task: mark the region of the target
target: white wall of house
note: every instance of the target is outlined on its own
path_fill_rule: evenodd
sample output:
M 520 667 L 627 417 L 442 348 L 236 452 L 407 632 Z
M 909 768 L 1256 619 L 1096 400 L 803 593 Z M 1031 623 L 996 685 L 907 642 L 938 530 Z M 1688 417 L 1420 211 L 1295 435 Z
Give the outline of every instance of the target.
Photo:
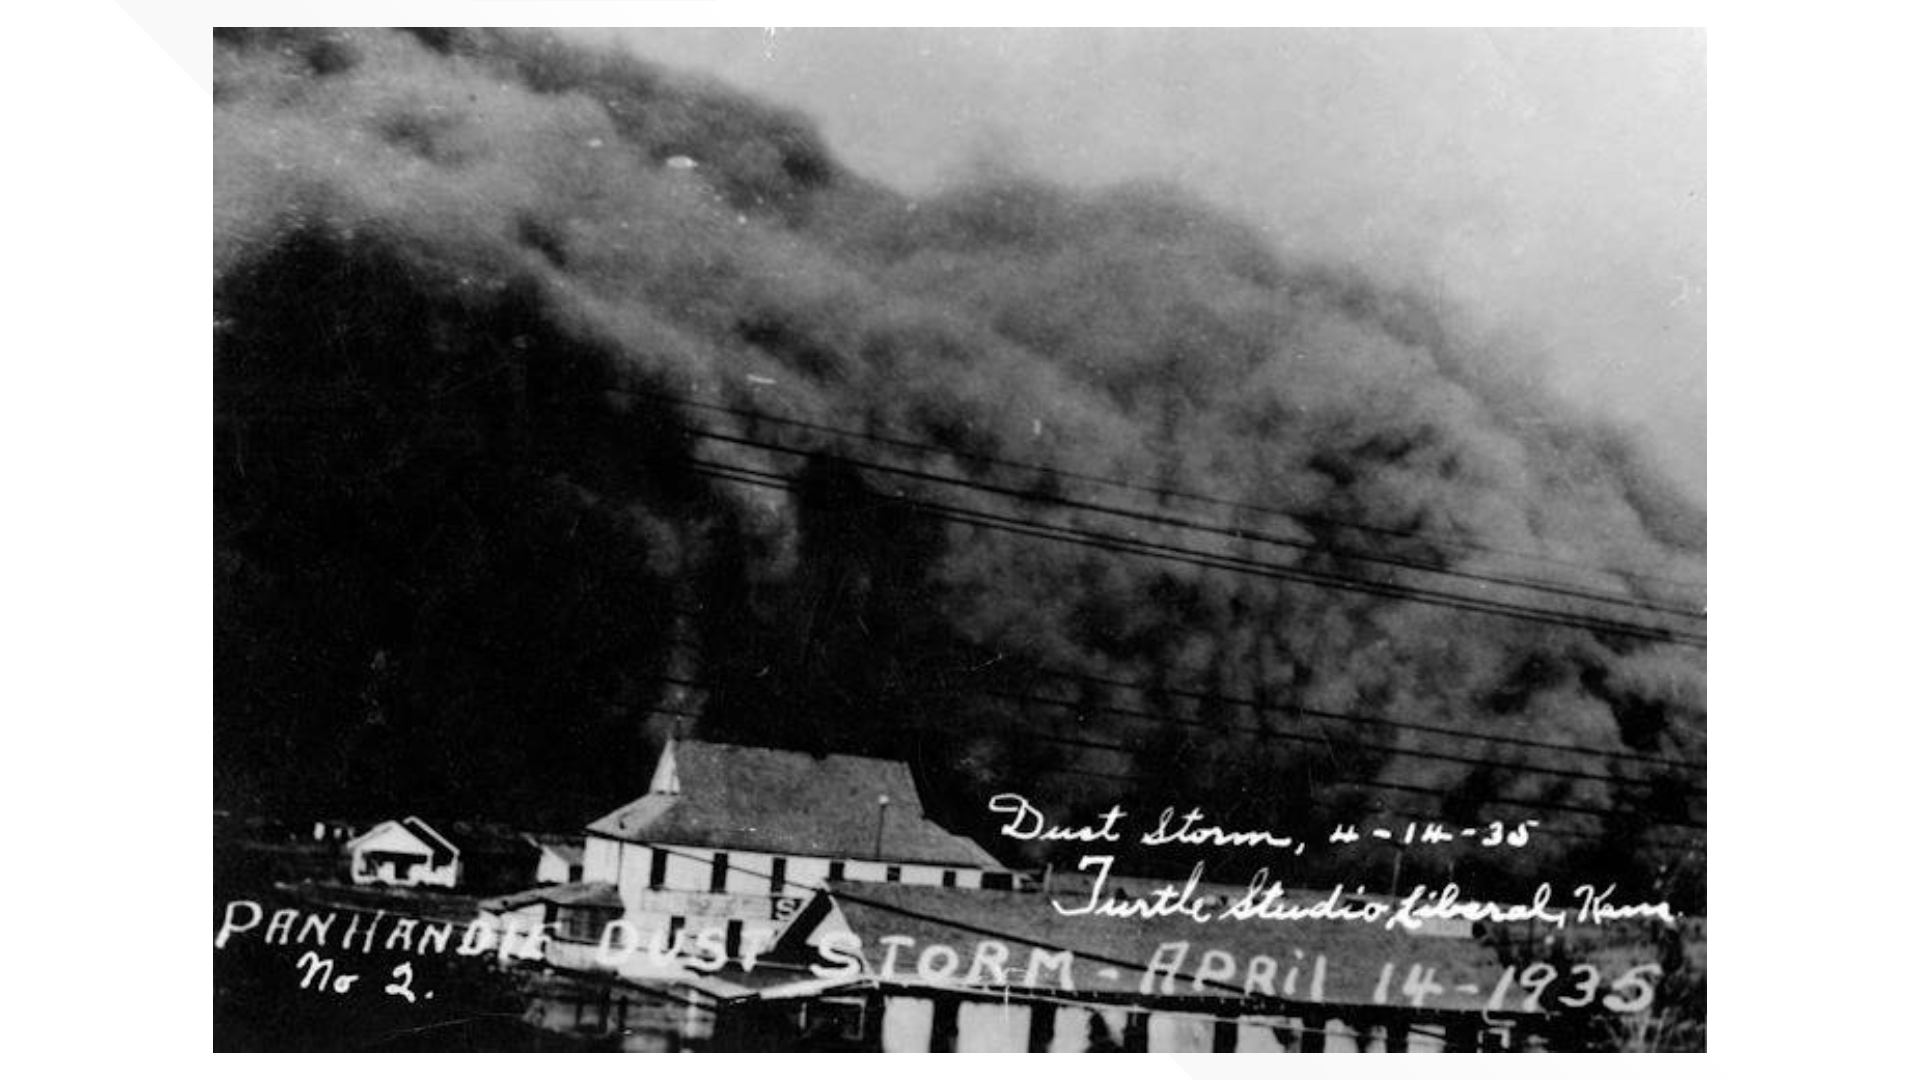
M 883 882 L 887 881 L 887 869 L 884 863 L 858 861 L 847 861 L 843 877 L 848 881 Z
M 431 886 L 449 888 L 454 888 L 458 883 L 459 866 L 457 859 L 437 869 L 418 869 L 412 875 L 410 880 L 402 883 L 420 886 Z
M 830 869 L 830 859 L 799 856 L 789 856 L 787 862 L 787 887 L 783 892 L 789 895 L 810 895 L 806 889 L 818 887 L 826 883 Z
M 729 852 L 729 871 L 725 884 L 726 892 L 752 895 L 771 895 L 773 863 L 775 856 L 752 852 Z M 711 859 L 713 855 L 709 854 L 705 858 Z
M 943 886 L 951 874 L 954 888 L 981 888 L 984 873 L 981 869 L 857 859 L 837 860 L 807 856 L 785 856 L 762 852 L 684 846 L 648 845 L 589 836 L 585 850 L 584 880 L 617 883 L 623 895 L 653 890 L 652 860 L 666 858 L 666 870 L 658 889 L 677 892 L 711 892 L 716 857 L 725 853 L 729 864 L 723 891 L 743 895 L 774 895 L 774 860 L 784 860 L 784 879 L 779 894 L 807 896 L 810 889 L 829 884 L 833 862 L 841 862 L 845 881 L 886 882 L 896 870 L 900 884 Z
M 617 875 L 614 879 L 623 898 L 630 898 L 648 890 L 650 886 L 650 871 L 653 855 L 651 849 L 638 845 L 622 844 L 616 846 L 616 859 Z
M 818 888 L 829 884 L 834 864 L 838 862 L 845 880 L 886 882 L 892 869 L 901 883 L 940 887 L 952 875 L 955 887 L 980 888 L 983 870 L 855 859 L 845 860 L 677 845 L 651 845 L 591 836 L 586 839 L 583 866 L 584 880 L 616 883 L 623 902 L 623 918 L 636 940 L 655 950 L 681 945 L 680 963 L 697 949 L 696 940 L 729 942 L 730 954 L 756 954 L 770 945 L 777 931 Z M 721 853 L 727 856 L 727 871 L 721 892 L 714 892 L 714 864 Z M 783 881 L 777 892 L 772 881 L 776 859 L 784 863 Z M 657 886 L 654 861 L 664 862 Z
M 585 841 L 584 858 L 584 880 L 592 882 L 620 882 L 618 866 L 621 844 L 617 841 L 590 835 Z
M 543 845 L 535 876 L 536 882 L 545 884 L 556 883 L 565 883 L 571 880 L 575 865 L 557 852 Z
M 589 836 L 584 843 L 583 880 L 616 883 L 623 901 L 623 919 L 643 952 L 681 945 L 679 963 L 699 948 L 695 940 L 726 941 L 741 953 L 755 954 L 768 947 L 780 928 L 818 888 L 828 884 L 836 861 L 845 880 L 886 882 L 892 869 L 901 883 L 941 887 L 951 874 L 955 887 L 978 888 L 982 886 L 982 869 L 858 859 L 845 860 L 677 845 L 650 845 Z M 728 866 L 722 892 L 713 891 L 714 861 L 724 852 Z M 776 892 L 773 881 L 776 858 L 783 863 L 783 882 Z M 664 862 L 657 888 L 653 869 L 656 858 Z M 631 957 L 633 963 L 656 963 L 644 957 Z
M 1029 1006 L 989 1002 L 967 1001 L 959 1005 L 954 1050 L 958 1052 L 1025 1053 L 1028 1046 L 1032 1011 Z
M 685 891 L 708 891 L 712 870 L 702 860 L 711 860 L 712 854 L 711 849 L 677 848 L 659 849 L 654 857 L 665 859 L 665 875 L 661 887 L 666 890 Z

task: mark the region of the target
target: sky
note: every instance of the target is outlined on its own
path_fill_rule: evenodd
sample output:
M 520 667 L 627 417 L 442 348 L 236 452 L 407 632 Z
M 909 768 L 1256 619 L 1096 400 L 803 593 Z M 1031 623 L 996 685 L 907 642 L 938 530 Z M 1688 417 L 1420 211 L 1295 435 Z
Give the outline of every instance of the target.
M 913 193 L 1007 168 L 1081 186 L 1146 179 L 1172 181 L 1260 227 L 1280 251 L 1359 264 L 1379 278 L 1442 290 L 1483 330 L 1537 357 L 1547 383 L 1578 404 L 1633 431 L 1686 492 L 1706 497 L 1706 45 L 1703 31 L 1428 31 L 1044 29 L 716 29 L 600 30 L 653 61 L 715 78 L 810 114 L 841 159 L 869 177 Z

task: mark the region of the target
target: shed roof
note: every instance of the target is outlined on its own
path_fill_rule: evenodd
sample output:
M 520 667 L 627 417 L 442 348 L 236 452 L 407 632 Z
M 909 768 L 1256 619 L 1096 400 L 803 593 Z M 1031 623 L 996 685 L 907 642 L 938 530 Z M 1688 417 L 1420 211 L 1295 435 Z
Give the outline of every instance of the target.
M 1074 992 L 1169 997 L 1241 997 L 1254 957 L 1271 957 L 1276 996 L 1306 1002 L 1316 957 L 1327 957 L 1319 1001 L 1335 1005 L 1410 1005 L 1401 989 L 1412 964 L 1420 964 L 1443 990 L 1423 999 L 1419 1008 L 1482 1012 L 1500 975 L 1502 966 L 1492 947 L 1471 937 L 1418 936 L 1372 924 L 1313 920 L 1215 920 L 1202 923 L 1183 916 L 1146 919 L 1063 914 L 1053 906 L 1078 907 L 1078 897 L 1025 892 L 927 888 L 848 881 L 821 891 L 790 925 L 775 951 L 784 956 L 820 927 L 830 904 L 859 941 L 866 974 L 891 981 L 923 979 L 915 964 L 920 949 L 934 945 L 951 947 L 960 959 L 959 977 L 965 978 L 982 941 L 1008 945 L 1007 986 L 1027 986 L 1026 966 L 1033 946 L 1072 953 L 1070 987 Z M 1233 972 L 1196 987 L 1193 978 L 1205 954 L 1218 951 L 1233 959 Z M 1165 968 L 1171 949 L 1185 945 L 1175 979 L 1149 978 L 1144 968 Z M 885 938 L 910 937 L 914 944 L 899 947 L 892 970 L 887 970 Z M 1386 1002 L 1374 1000 L 1385 964 L 1394 964 Z M 1053 973 L 1037 986 L 1051 992 L 1069 987 Z M 1293 994 L 1283 992 L 1287 972 L 1299 969 Z M 1509 993 L 1504 1009 L 1514 1010 L 1520 998 Z
M 447 824 L 441 830 L 444 836 L 451 840 L 465 857 L 514 857 L 537 856 L 538 843 L 520 830 L 508 825 L 484 822 L 456 821 Z
M 401 819 L 392 819 L 375 823 L 363 833 L 348 840 L 346 846 L 351 850 L 366 846 L 378 837 L 390 831 L 401 833 L 411 836 L 430 851 L 435 865 L 440 865 L 460 855 L 460 848 L 416 816 L 409 816 Z
M 570 882 L 543 886 L 485 900 L 479 905 L 483 911 L 500 912 L 515 910 L 543 903 L 561 907 L 594 907 L 620 910 L 624 906 L 615 884 L 608 882 Z

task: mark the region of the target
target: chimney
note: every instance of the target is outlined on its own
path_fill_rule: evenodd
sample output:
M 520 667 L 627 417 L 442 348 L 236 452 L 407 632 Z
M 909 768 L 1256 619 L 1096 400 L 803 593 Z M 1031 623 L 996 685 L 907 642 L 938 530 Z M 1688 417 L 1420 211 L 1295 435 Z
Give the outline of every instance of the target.
M 874 856 L 876 860 L 883 859 L 883 840 L 887 811 L 891 801 L 889 795 L 883 793 L 878 796 L 877 803 L 877 820 L 874 849 Z

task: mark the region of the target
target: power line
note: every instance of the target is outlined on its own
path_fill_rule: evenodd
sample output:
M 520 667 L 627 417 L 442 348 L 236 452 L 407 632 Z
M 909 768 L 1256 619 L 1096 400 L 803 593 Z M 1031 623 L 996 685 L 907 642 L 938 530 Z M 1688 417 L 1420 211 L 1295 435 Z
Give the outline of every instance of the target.
M 1660 760 L 1627 753 L 1571 747 L 1563 747 L 1512 737 L 1459 732 L 1428 725 L 1421 725 L 1404 721 L 1393 721 L 1331 713 L 1294 706 L 1276 706 L 1253 702 L 1241 701 L 1235 703 L 1259 710 L 1284 711 L 1306 716 L 1318 716 L 1323 718 L 1374 724 L 1424 731 L 1449 737 L 1464 738 L 1485 742 L 1534 747 L 1556 751 L 1604 756 L 1618 760 L 1635 761 L 1651 764 L 1660 764 Z M 751 410 L 734 409 L 684 398 L 675 398 L 668 395 L 643 394 L 640 396 L 657 396 L 693 407 L 711 409 L 730 414 L 764 420 L 774 423 L 786 423 L 801 427 L 818 428 L 856 437 L 863 437 L 862 433 L 825 428 L 802 421 L 755 412 Z M 1670 763 L 1672 767 L 1698 770 L 1704 767 L 1676 762 Z M 1096 677 L 1075 673 L 1059 673 L 1065 677 L 1079 679 L 1093 679 Z M 774 444 L 755 443 L 751 440 L 734 440 L 750 445 L 770 446 Z M 697 433 L 716 438 L 731 438 L 693 430 Z M 783 447 L 777 448 L 793 453 L 810 453 Z M 1167 691 L 1185 696 L 1193 696 L 1189 692 Z M 921 449 L 936 450 L 940 448 L 921 445 Z M 1046 471 L 1039 466 L 1022 466 Z M 961 509 L 961 513 L 974 513 Z M 860 463 L 874 468 L 870 463 Z M 1586 627 L 1598 631 L 1598 627 Z M 773 475 L 761 473 L 762 477 Z M 970 524 L 980 524 L 976 522 L 966 522 Z M 1212 558 L 1201 553 L 1203 557 Z M 936 478 L 946 480 L 950 478 Z
M 1455 536 L 1439 536 L 1430 531 L 1392 528 L 1288 508 L 1217 497 L 1165 486 L 1140 483 L 1108 476 L 1050 466 L 824 424 L 657 391 L 628 388 L 614 388 L 611 393 L 662 401 L 690 408 L 873 443 L 925 454 L 935 454 L 1101 486 L 1273 516 L 1400 539 L 1418 541 L 1486 554 L 1692 589 L 1702 588 L 1704 583 L 1643 572 L 1606 568 L 1575 560 L 1487 545 Z
M 1666 628 L 1551 610 L 1404 585 L 1364 580 L 1326 572 L 1268 564 L 1244 558 L 1211 554 L 1173 545 L 1137 540 L 1095 530 L 1045 524 L 903 496 L 875 493 L 875 497 L 933 518 L 1016 535 L 1052 540 L 1111 552 L 1140 555 L 1199 568 L 1229 570 L 1262 577 L 1555 626 L 1704 648 L 1705 636 Z M 779 474 L 689 457 L 685 459 L 694 473 L 726 481 L 789 491 L 797 490 L 797 481 Z
M 1312 735 L 1241 726 L 1217 726 L 1204 720 L 1169 716 L 1114 705 L 1090 704 L 1064 699 L 1051 699 L 990 689 L 978 691 L 987 695 L 1059 707 L 1105 713 L 1146 721 L 1194 728 L 1211 732 L 1245 734 L 1258 738 L 1326 746 L 1336 746 L 1387 753 L 1396 756 L 1495 768 L 1507 772 L 1517 772 L 1604 783 L 1654 787 L 1662 786 L 1665 782 L 1657 778 L 1618 776 L 1558 768 L 1526 762 L 1498 762 L 1439 751 L 1371 742 L 1325 734 Z M 1688 791 L 1704 793 L 1704 789 L 1689 782 Z
M 1653 826 L 1669 826 L 1704 830 L 1705 826 L 1692 821 L 1653 817 L 1642 812 L 1614 807 L 1589 807 L 1556 801 L 1505 796 L 1479 796 L 1476 800 L 1479 804 L 1519 807 L 1631 821 Z M 1339 785 L 1400 792 L 1440 799 L 1452 798 L 1453 792 L 1418 785 L 1406 784 L 1372 778 L 1368 779 L 1344 778 L 1333 782 Z M 1121 752 L 1137 757 L 1142 752 L 1133 748 L 1117 748 Z
M 943 484 L 1041 504 L 1114 516 L 1136 521 L 1277 546 L 1312 553 L 1489 584 L 1499 585 L 1694 619 L 1706 618 L 1700 609 L 1660 603 L 1636 597 L 1527 578 L 1458 569 L 1399 556 L 1362 552 L 1317 541 L 1302 540 L 1257 530 L 1232 527 L 956 477 L 885 464 L 823 451 L 806 449 L 724 434 L 684 423 L 680 429 L 704 439 L 776 452 L 814 460 L 829 461 L 881 473 Z
M 1672 629 L 1392 583 L 1366 580 L 1329 572 L 1290 567 L 1086 529 L 1043 523 L 899 495 L 875 493 L 876 497 L 932 518 L 1012 534 L 1071 543 L 1110 552 L 1142 555 L 1191 566 L 1241 572 L 1249 575 L 1546 624 L 1704 648 L 1707 639 L 1702 635 Z M 756 486 L 797 490 L 797 482 L 780 474 L 685 457 L 695 474 Z
M 1561 567 L 1636 581 L 1661 583 L 1687 589 L 1700 589 L 1704 583 L 1609 567 L 1542 554 L 1517 551 L 1420 530 L 1385 527 L 1291 509 L 1215 497 L 1168 487 L 1144 484 L 802 420 L 662 392 L 610 386 L 602 389 L 612 395 L 650 399 L 749 420 L 865 441 L 879 445 L 1017 469 L 1040 475 L 1284 518 L 1290 520 Z M 1356 551 L 1253 531 L 1185 521 L 1179 527 L 1217 531 L 1224 535 L 1328 553 L 1352 559 L 1631 606 L 1693 618 L 1704 617 L 1696 606 L 1677 606 L 1541 580 L 1460 570 L 1405 557 Z M 920 476 L 924 479 L 1102 512 L 1149 519 L 1162 516 L 1096 503 L 1089 503 L 861 461 L 862 467 Z M 298 403 L 273 407 L 258 404 L 222 409 L 222 416 L 267 415 L 319 411 L 329 403 L 305 394 Z M 681 424 L 692 433 L 790 453 L 816 455 L 824 453 L 728 436 Z M 503 365 L 429 397 L 450 396 L 505 370 Z
M 1588 807 L 1552 801 L 1496 797 L 1482 797 L 1477 800 L 1482 805 L 1516 806 L 1630 821 L 1652 827 L 1666 826 L 1702 830 L 1706 827 L 1696 822 L 1653 817 L 1639 812 L 1615 807 Z M 1326 782 L 1323 786 L 1359 788 L 1402 792 L 1438 799 L 1448 798 L 1453 792 L 1426 787 L 1379 780 L 1346 777 Z M 1133 746 L 1041 732 L 1022 731 L 1031 739 L 1126 755 L 1136 759 L 1148 751 Z M 1078 771 L 1083 775 L 1136 782 L 1136 778 L 1090 771 Z M 1573 833 L 1588 838 L 1603 837 L 1601 833 Z M 1554 835 L 1549 829 L 1538 829 L 1548 834 Z M 1393 810 L 1397 813 L 1413 813 L 1405 810 Z M 1325 810 L 1325 804 L 1313 803 Z
M 1088 682 L 1146 694 L 1160 694 L 1210 704 L 1226 705 L 1262 714 L 1287 714 L 1305 718 L 1375 726 L 1465 740 L 1631 763 L 1655 768 L 1699 772 L 1705 771 L 1705 765 L 1666 757 L 1589 747 L 1565 745 L 1521 737 L 1459 730 L 1439 725 L 1313 708 L 1297 704 L 1266 702 L 1214 692 L 1206 692 L 1127 681 L 1085 672 L 1038 666 L 1035 673 L 1068 682 Z M 1073 707 L 1113 712 L 1113 707 L 1077 702 L 1051 701 L 1034 696 L 1027 699 L 1044 704 L 1069 704 Z M 673 614 L 699 619 L 705 613 L 675 607 Z M 674 643 L 701 649 L 702 643 L 673 638 Z M 1594 779 L 1620 779 L 1597 774 L 1579 774 Z M 1006 691 L 979 690 L 999 696 L 1009 695 Z M 1252 733 L 1255 729 L 1235 729 Z
M 1669 758 L 1595 748 L 1563 745 L 1520 737 L 1461 731 L 1436 725 L 1318 709 L 1292 704 L 1274 704 L 1212 692 L 1204 692 L 1137 683 L 1081 672 L 1041 668 L 1040 673 L 1065 680 L 1089 682 L 1146 693 L 1160 693 L 1207 703 L 1222 704 L 1246 708 L 1256 712 L 1282 712 L 1306 717 L 1403 729 L 1450 737 L 1564 753 L 1598 757 L 1662 768 L 1703 772 L 1705 765 Z

